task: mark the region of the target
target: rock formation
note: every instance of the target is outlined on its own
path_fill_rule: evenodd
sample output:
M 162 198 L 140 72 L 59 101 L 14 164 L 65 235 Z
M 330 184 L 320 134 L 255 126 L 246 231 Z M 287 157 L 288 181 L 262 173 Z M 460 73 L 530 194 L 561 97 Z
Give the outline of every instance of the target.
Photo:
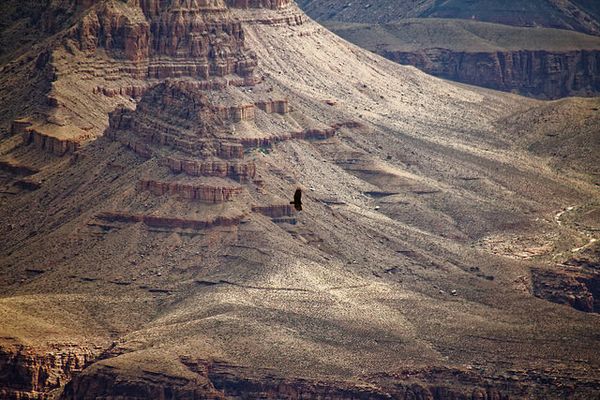
M 549 104 L 506 94 L 451 84 L 353 47 L 310 20 L 290 1 L 256 0 L 56 0 L 30 19 L 45 22 L 37 43 L 28 50 L 13 50 L 0 75 L 0 151 L 0 293 L 0 396 L 11 398 L 105 399 L 166 398 L 376 398 L 425 399 L 592 398 L 600 392 L 597 321 L 557 295 L 558 279 L 547 271 L 569 273 L 569 292 L 586 307 L 596 302 L 595 280 L 587 265 L 594 265 L 599 193 L 594 168 L 585 166 L 598 155 L 595 144 L 597 100 L 563 101 L 558 119 Z M 536 259 L 514 258 L 517 246 L 541 235 L 548 243 L 537 244 Z M 288 204 L 297 186 L 305 188 L 301 213 Z M 570 120 L 569 136 L 545 141 L 562 123 Z M 568 156 L 557 164 L 548 154 L 561 144 Z M 480 244 L 491 237 L 504 252 L 495 252 Z
M 301 0 L 297 3 L 313 18 L 320 21 L 333 21 L 363 23 L 390 23 L 409 18 L 428 19 L 427 18 L 472 20 L 524 27 L 545 27 L 576 31 L 594 35 L 600 35 L 600 11 L 593 2 L 566 0 L 532 0 L 526 4 L 513 2 L 489 3 L 484 1 L 474 2 L 467 0 L 451 0 L 443 2 L 432 0 L 425 0 L 417 2 L 410 0 L 381 0 L 376 3 L 367 1 L 348 2 L 337 0 Z
M 224 218 L 218 217 L 213 220 L 201 220 L 177 218 L 151 215 L 137 215 L 125 213 L 105 212 L 96 216 L 99 220 L 107 222 L 138 223 L 142 223 L 150 227 L 157 228 L 180 229 L 186 229 L 201 230 L 217 226 L 233 226 L 239 223 L 241 217 L 231 218 Z
M 551 99 L 569 96 L 593 96 L 600 93 L 600 85 L 597 72 L 600 50 L 600 38 L 563 30 L 539 28 L 518 28 L 469 20 L 437 19 L 405 19 L 395 23 L 376 25 L 329 23 L 328 27 L 346 39 L 403 65 L 412 65 L 429 74 L 447 79 L 504 91 L 514 92 L 533 97 Z
M 600 79 L 597 72 L 600 64 L 600 50 L 584 50 L 565 52 L 556 52 L 540 50 L 536 51 L 478 52 L 474 53 L 460 52 L 444 49 L 427 49 L 422 51 L 411 52 L 391 51 L 383 51 L 381 55 L 393 61 L 406 65 L 412 65 L 432 75 L 456 81 L 504 91 L 513 91 L 529 96 L 554 99 L 569 96 L 588 96 L 600 93 Z
M 141 191 L 148 191 L 158 196 L 167 194 L 172 195 L 178 195 L 185 199 L 202 201 L 216 203 L 228 201 L 232 200 L 235 196 L 240 194 L 242 190 L 241 187 L 217 187 L 205 185 L 201 185 L 184 182 L 164 182 L 152 180 L 141 180 L 138 186 Z
M 0 390 L 0 396 L 7 399 L 46 398 L 48 391 L 62 387 L 75 375 L 80 372 L 97 356 L 97 352 L 89 349 L 73 347 L 63 347 L 43 355 L 22 346 L 8 348 L 0 347 L 0 367 L 2 383 Z

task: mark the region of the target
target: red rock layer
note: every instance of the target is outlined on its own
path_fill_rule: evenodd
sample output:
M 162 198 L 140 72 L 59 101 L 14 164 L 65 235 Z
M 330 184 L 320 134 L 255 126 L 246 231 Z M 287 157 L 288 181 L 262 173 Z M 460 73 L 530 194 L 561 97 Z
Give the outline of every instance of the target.
M 287 98 L 282 100 L 265 100 L 255 103 L 258 108 L 264 112 L 269 113 L 285 114 L 289 112 L 289 106 Z
M 110 3 L 102 4 L 84 17 L 73 33 L 81 51 L 95 52 L 99 48 L 104 48 L 115 58 L 129 60 L 135 63 L 130 72 L 140 78 L 153 78 L 160 79 L 185 76 L 205 79 L 212 76 L 223 76 L 233 74 L 244 76 L 251 75 L 256 65 L 255 55 L 245 48 L 243 31 L 240 22 L 232 18 L 220 1 L 174 1 L 141 1 L 137 7 L 134 1 L 127 5 Z
M 12 121 L 10 130 L 11 134 L 16 135 L 23 135 L 27 133 L 27 128 L 28 128 L 33 124 L 29 121 L 24 119 L 18 119 Z
M 190 176 L 211 176 L 216 177 L 229 178 L 243 182 L 249 182 L 256 176 L 256 167 L 254 163 L 250 161 L 226 161 L 217 159 L 207 160 L 184 160 L 169 157 L 165 161 L 166 165 L 175 173 L 184 173 Z
M 132 85 L 128 86 L 111 88 L 99 86 L 93 89 L 93 94 L 101 94 L 108 97 L 123 96 L 128 96 L 134 98 L 141 98 L 147 89 L 147 86 L 140 86 Z
M 247 77 L 233 78 L 220 78 L 205 80 L 187 81 L 179 83 L 188 87 L 188 88 L 202 91 L 215 90 L 222 90 L 228 87 L 232 87 L 251 86 L 257 83 L 252 75 Z M 135 85 L 111 87 L 103 86 L 97 86 L 93 91 L 94 94 L 101 94 L 108 97 L 114 97 L 119 95 L 123 96 L 127 96 L 139 99 L 149 90 L 150 84 L 146 85 L 136 86 Z M 124 68 L 123 66 L 115 66 L 120 71 L 124 71 L 127 73 L 133 73 L 131 69 Z
M 55 155 L 60 156 L 73 153 L 80 147 L 81 141 L 86 138 L 80 136 L 77 140 L 63 139 L 47 135 L 32 128 L 26 128 L 25 133 L 22 134 L 24 145 L 34 144 L 39 150 L 44 150 Z
M 226 106 L 212 104 L 204 93 L 193 85 L 181 82 L 168 82 L 155 86 L 145 94 L 136 111 L 118 109 L 109 116 L 110 127 L 107 133 L 109 137 L 116 138 L 123 133 L 137 137 L 146 143 L 164 147 L 168 147 L 197 156 L 214 156 L 226 158 L 242 158 L 243 150 L 235 138 L 221 139 L 228 131 L 226 124 L 254 119 L 254 104 L 246 104 Z
M 153 373 L 149 371 L 142 372 L 141 376 L 126 378 L 119 376 L 119 371 L 108 367 L 100 366 L 95 369 L 94 374 L 82 374 L 65 386 L 64 390 L 59 399 L 64 400 L 87 400 L 98 399 L 113 400 L 156 399 L 173 400 L 177 399 L 194 400 L 225 400 L 226 398 L 220 391 L 216 390 L 205 377 L 199 376 L 194 379 L 183 379 L 165 374 Z
M 600 76 L 597 72 L 600 68 L 600 50 L 581 50 L 566 52 L 531 51 L 527 50 L 500 52 L 479 52 L 475 53 L 457 52 L 445 49 L 430 49 L 418 52 L 382 52 L 383 56 L 400 64 L 413 65 L 430 74 L 457 81 L 507 91 L 515 90 L 523 94 L 546 98 L 556 98 L 575 95 L 588 95 L 600 93 Z
M 7 399 L 45 399 L 49 390 L 61 387 L 96 357 L 90 350 L 78 348 L 70 348 L 42 354 L 21 346 L 14 349 L 8 349 L 0 348 L 0 374 L 3 385 L 0 391 L 0 398 Z
M 240 141 L 244 148 L 249 148 L 270 147 L 279 142 L 296 139 L 303 140 L 324 140 L 333 137 L 337 131 L 337 128 L 318 129 L 308 129 L 297 132 L 292 132 L 286 135 L 263 138 L 242 138 Z
M 114 212 L 104 212 L 95 217 L 101 220 L 108 222 L 135 223 L 142 223 L 148 227 L 172 229 L 185 229 L 202 230 L 218 226 L 238 226 L 242 217 L 225 217 L 219 216 L 211 220 L 198 220 L 170 217 L 151 215 L 134 214 Z
M 375 384 L 344 382 L 318 381 L 307 379 L 281 378 L 269 370 L 256 370 L 200 360 L 194 361 L 187 357 L 182 357 L 181 361 L 192 373 L 189 378 L 141 370 L 138 375 L 132 376 L 121 375 L 118 369 L 97 364 L 93 370 L 79 375 L 67 384 L 60 399 L 64 400 L 101 398 L 111 400 L 130 400 L 142 398 L 187 399 L 237 399 L 244 398 L 277 399 L 323 399 L 338 400 L 367 399 L 380 400 L 387 399 L 410 400 L 505 400 L 521 398 L 571 398 L 575 390 L 567 377 L 556 382 L 554 387 L 545 389 L 537 383 L 544 378 L 538 374 L 520 371 L 503 378 L 491 378 L 466 371 L 445 369 L 418 371 L 404 371 L 396 376 L 377 376 Z M 577 390 L 589 393 L 592 399 L 595 390 L 592 384 Z
M 262 214 L 271 218 L 279 218 L 292 216 L 294 212 L 293 206 L 289 204 L 285 204 L 283 205 L 257 206 L 252 208 L 252 211 Z
M 218 106 L 214 107 L 214 111 L 217 115 L 219 117 L 224 120 L 228 120 L 233 122 L 248 121 L 254 120 L 254 104 L 242 104 L 228 107 L 222 106 Z
M 281 8 L 290 4 L 290 0 L 226 0 L 227 5 L 231 7 L 238 8 L 261 8 L 276 9 Z
M 177 195 L 185 199 L 216 203 L 230 201 L 242 192 L 242 187 L 216 187 L 204 185 L 196 185 L 189 183 L 173 182 L 169 182 L 150 180 L 141 180 L 138 185 L 138 189 L 144 191 L 148 191 L 158 196 L 167 194 L 170 195 Z

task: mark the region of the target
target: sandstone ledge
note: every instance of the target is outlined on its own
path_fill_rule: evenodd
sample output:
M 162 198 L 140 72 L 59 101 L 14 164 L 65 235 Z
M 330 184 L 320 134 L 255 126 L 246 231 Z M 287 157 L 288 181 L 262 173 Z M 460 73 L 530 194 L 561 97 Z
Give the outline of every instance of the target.
M 171 182 L 151 180 L 142 180 L 138 182 L 138 190 L 143 191 L 148 191 L 155 195 L 159 196 L 167 194 L 170 195 L 177 195 L 185 199 L 213 203 L 220 203 L 233 200 L 237 196 L 242 193 L 243 187 L 218 187 L 200 184 L 195 184 L 187 182 Z
M 214 227 L 221 226 L 229 227 L 238 225 L 243 217 L 242 215 L 233 217 L 227 217 L 219 216 L 213 219 L 207 220 L 186 219 L 182 218 L 139 214 L 132 214 L 124 212 L 104 212 L 97 215 L 96 218 L 105 222 L 113 222 L 130 224 L 137 223 L 142 223 L 147 226 L 153 228 L 180 229 L 202 230 Z

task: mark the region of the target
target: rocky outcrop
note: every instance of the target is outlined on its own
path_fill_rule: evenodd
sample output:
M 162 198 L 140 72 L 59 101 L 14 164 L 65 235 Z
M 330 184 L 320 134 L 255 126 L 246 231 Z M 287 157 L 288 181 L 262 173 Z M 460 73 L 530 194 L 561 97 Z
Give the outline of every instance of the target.
M 271 147 L 280 142 L 291 140 L 325 140 L 334 136 L 338 129 L 334 127 L 321 129 L 306 129 L 302 131 L 295 132 L 291 132 L 288 134 L 262 138 L 244 138 L 240 139 L 241 144 L 246 148 L 262 148 Z
M 354 400 L 358 399 L 439 400 L 505 400 L 521 398 L 582 398 L 573 396 L 575 389 L 569 382 L 568 376 L 553 380 L 549 388 L 543 388 L 545 380 L 541 374 L 530 371 L 512 371 L 502 378 L 491 378 L 480 372 L 439 368 L 428 370 L 402 371 L 397 374 L 377 376 L 367 382 L 353 382 L 318 380 L 280 377 L 272 371 L 246 368 L 202 360 L 193 360 L 188 357 L 182 357 L 180 362 L 195 375 L 185 377 L 153 372 L 148 369 L 142 369 L 134 375 L 122 373 L 119 369 L 103 365 L 94 365 L 87 371 L 74 378 L 64 389 L 60 400 L 103 398 L 109 400 L 132 400 L 142 398 L 181 399 L 236 399 L 247 398 L 300 400 L 306 399 Z M 587 393 L 592 396 L 598 386 L 587 383 L 576 389 L 581 393 Z
M 290 4 L 290 0 L 226 0 L 227 5 L 234 8 L 259 8 L 276 9 L 284 7 Z
M 151 78 L 160 79 L 185 76 L 206 79 L 212 76 L 223 76 L 233 74 L 247 76 L 251 74 L 256 65 L 255 55 L 244 47 L 244 36 L 241 24 L 230 16 L 226 7 L 221 2 L 196 2 L 193 6 L 187 6 L 183 3 L 173 2 L 139 1 L 139 8 L 133 3 L 129 6 L 112 3 L 102 4 L 84 17 L 73 33 L 81 51 L 94 52 L 99 48 L 105 49 L 115 58 L 135 62 L 130 72 L 138 78 Z
M 3 385 L 0 389 L 0 397 L 4 399 L 47 399 L 49 391 L 59 388 L 68 382 L 97 356 L 97 352 L 85 348 L 66 346 L 46 353 L 27 348 L 22 345 L 9 348 L 0 347 L 0 381 Z
M 555 303 L 568 305 L 580 311 L 600 313 L 600 274 L 576 270 L 561 269 L 555 271 L 536 268 L 532 270 L 532 291 L 535 296 Z
M 163 148 L 167 147 L 190 155 L 206 157 L 214 156 L 226 159 L 243 157 L 243 150 L 236 137 L 222 138 L 229 133 L 228 124 L 254 119 L 254 104 L 225 105 L 212 103 L 204 92 L 186 83 L 169 81 L 153 88 L 146 93 L 135 111 L 122 108 L 110 114 L 110 126 L 106 135 L 116 141 L 122 136 L 135 138 L 149 145 Z
M 165 160 L 165 164 L 175 173 L 184 173 L 190 176 L 207 176 L 229 178 L 242 182 L 247 182 L 252 180 L 256 174 L 256 167 L 253 161 L 226 161 L 217 159 L 207 160 L 179 159 L 170 157 Z
M 97 9 L 85 15 L 77 27 L 75 34 L 80 50 L 94 52 L 99 48 L 103 48 L 113 56 L 133 61 L 140 61 L 147 58 L 149 54 L 150 34 L 150 28 L 148 22 L 128 14 L 125 8 L 109 4 L 101 4 Z
M 289 111 L 289 104 L 287 99 L 280 100 L 263 100 L 255 103 L 258 108 L 264 112 L 268 113 L 287 114 Z
M 69 383 L 65 388 L 60 398 L 62 400 L 89 400 L 101 398 L 107 400 L 159 399 L 168 400 L 182 399 L 197 400 L 225 400 L 226 397 L 205 380 L 184 379 L 169 375 L 144 371 L 138 376 L 129 378 L 119 375 L 119 371 L 108 367 L 98 367 L 93 374 L 83 374 Z
M 163 163 L 175 173 L 184 173 L 191 176 L 204 176 L 227 177 L 243 182 L 251 181 L 255 177 L 256 169 L 253 162 L 244 160 L 245 151 L 253 148 L 270 147 L 280 141 L 293 139 L 320 140 L 332 137 L 339 128 L 352 124 L 340 124 L 324 129 L 308 129 L 283 135 L 275 135 L 255 138 L 249 137 L 237 137 L 231 128 L 232 124 L 244 121 L 253 121 L 256 112 L 263 112 L 267 114 L 285 114 L 289 112 L 289 105 L 287 99 L 271 99 L 232 105 L 214 104 L 203 90 L 199 89 L 197 85 L 189 82 L 168 80 L 147 91 L 143 96 L 136 110 L 120 108 L 109 115 L 109 128 L 104 135 L 114 140 L 119 141 L 140 155 L 147 158 L 169 152 L 177 154 L 163 156 Z
M 74 153 L 80 146 L 82 142 L 92 137 L 79 136 L 77 139 L 72 139 L 56 137 L 33 128 L 26 128 L 22 136 L 25 145 L 33 144 L 37 148 L 58 156 L 61 156 Z
M 23 135 L 27 133 L 27 128 L 29 128 L 32 124 L 32 122 L 26 119 L 16 119 L 11 122 L 10 134 L 15 135 Z
M 233 198 L 242 193 L 242 187 L 218 187 L 181 182 L 170 182 L 150 180 L 141 180 L 138 184 L 138 190 L 143 191 L 148 191 L 158 196 L 165 195 L 165 194 L 178 196 L 187 200 L 191 200 L 215 203 L 220 203 L 233 200 Z
M 288 204 L 284 204 L 282 205 L 258 206 L 253 207 L 252 211 L 262 214 L 271 218 L 276 219 L 284 217 L 289 217 L 293 215 L 294 209 L 292 205 Z
M 177 229 L 181 229 L 202 230 L 218 226 L 238 226 L 243 216 L 229 217 L 225 217 L 219 216 L 213 219 L 207 220 L 188 219 L 175 217 L 160 216 L 154 215 L 132 214 L 125 212 L 104 212 L 96 216 L 96 219 L 105 222 L 113 222 L 130 224 L 133 223 L 142 223 L 147 226 L 153 228 L 161 228 L 170 230 Z
M 465 83 L 506 91 L 515 91 L 522 94 L 551 99 L 576 95 L 592 95 L 600 93 L 600 50 L 576 50 L 565 52 L 550 52 L 542 50 L 530 51 L 526 50 L 499 52 L 459 52 L 446 49 L 435 48 L 416 52 L 382 51 L 381 55 L 400 64 L 412 65 L 432 75 Z
M 147 85 L 128 85 L 130 86 L 125 86 L 110 88 L 111 87 L 98 86 L 92 90 L 94 94 L 101 94 L 108 97 L 127 96 L 138 99 L 141 98 L 147 89 Z

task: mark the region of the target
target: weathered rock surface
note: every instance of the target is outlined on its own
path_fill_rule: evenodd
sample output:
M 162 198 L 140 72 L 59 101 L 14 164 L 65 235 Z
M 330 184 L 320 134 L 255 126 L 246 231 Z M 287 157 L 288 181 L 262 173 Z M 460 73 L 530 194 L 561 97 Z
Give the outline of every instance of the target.
M 439 19 L 406 19 L 395 23 L 376 25 L 332 23 L 326 25 L 339 35 L 352 42 L 401 64 L 414 66 L 427 73 L 444 78 L 499 90 L 516 92 L 528 96 L 553 99 L 568 96 L 592 96 L 600 93 L 600 85 L 597 74 L 600 57 L 600 38 L 571 31 L 541 28 L 518 28 L 469 20 Z
M 243 216 L 233 217 L 217 217 L 211 220 L 205 220 L 191 219 L 154 215 L 150 215 L 132 214 L 120 212 L 104 212 L 96 216 L 97 219 L 107 222 L 134 223 L 142 223 L 148 227 L 157 228 L 180 229 L 188 229 L 201 230 L 217 226 L 233 226 L 238 225 Z
M 14 120 L 11 133 L 0 138 L 3 184 L 19 179 L 36 191 L 20 192 L 6 186 L 0 194 L 0 341 L 12 366 L 0 372 L 0 388 L 24 398 L 57 395 L 65 381 L 62 398 L 340 398 L 462 399 L 557 398 L 588 399 L 600 391 L 597 326 L 588 314 L 536 298 L 514 280 L 530 276 L 530 264 L 490 253 L 474 246 L 475 240 L 510 229 L 549 232 L 566 244 L 583 243 L 580 232 L 556 223 L 551 215 L 569 203 L 587 202 L 593 219 L 598 190 L 588 179 L 591 167 L 574 172 L 555 169 L 517 140 L 531 133 L 531 125 L 520 124 L 516 133 L 500 126 L 507 118 L 540 111 L 540 102 L 483 90 L 457 86 L 381 59 L 347 44 L 306 18 L 290 1 L 159 0 L 95 1 L 59 1 L 71 15 L 35 48 L 10 63 L 0 76 L 4 129 Z M 71 337 L 82 348 L 91 343 L 117 343 L 96 362 L 69 356 L 43 361 L 47 350 L 36 350 L 37 361 L 5 342 L 60 343 Z M 58 158 L 36 148 L 34 130 L 43 149 L 64 153 L 52 140 L 82 141 L 75 151 Z M 288 203 L 296 186 L 307 187 L 304 211 L 297 212 Z M 590 100 L 581 105 L 589 114 L 596 105 Z M 17 106 L 5 105 L 13 89 Z M 565 117 L 575 118 L 566 101 Z M 32 92 L 37 101 L 21 103 Z M 27 92 L 41 80 L 46 86 Z
M 274 218 L 288 217 L 293 215 L 294 211 L 293 206 L 288 204 L 282 205 L 260 206 L 253 207 L 253 211 L 264 215 L 269 217 Z
M 426 49 L 421 51 L 412 52 L 392 51 L 382 51 L 381 55 L 393 61 L 406 65 L 412 65 L 432 75 L 461 82 L 504 91 L 513 91 L 530 96 L 554 99 L 569 96 L 592 96 L 600 93 L 600 50 L 583 50 L 560 53 L 541 50 L 536 51 L 478 52 L 474 53 L 458 52 L 446 49 Z
M 153 1 L 142 1 L 137 8 L 134 3 L 127 7 L 112 3 L 102 3 L 82 20 L 77 28 L 76 39 L 81 51 L 93 52 L 101 46 L 117 59 L 122 58 L 133 62 L 131 73 L 140 78 L 152 78 L 163 79 L 168 77 L 191 76 L 205 79 L 211 76 L 223 76 L 235 73 L 243 77 L 252 73 L 255 63 L 251 54 L 244 47 L 244 38 L 240 23 L 232 20 L 221 2 L 217 1 L 191 5 L 184 2 L 178 5 L 161 4 Z M 160 58 L 167 57 L 168 63 Z M 132 10 L 138 13 L 132 15 Z
M 85 139 L 90 139 L 83 134 L 76 139 L 65 139 L 46 134 L 33 128 L 29 128 L 26 133 L 22 135 L 24 144 L 27 145 L 32 144 L 37 148 L 48 152 L 58 156 L 62 156 L 69 153 L 70 154 L 74 153 Z
M 209 176 L 226 178 L 230 178 L 241 182 L 245 182 L 253 179 L 256 174 L 256 168 L 254 163 L 250 161 L 226 161 L 218 159 L 206 160 L 198 161 L 200 160 L 187 159 L 167 158 L 165 163 L 173 173 L 184 173 L 190 176 Z
M 0 381 L 2 385 L 0 389 L 0 396 L 4 399 L 47 399 L 49 391 L 61 388 L 97 357 L 97 352 L 75 346 L 65 346 L 44 354 L 38 350 L 28 348 L 24 346 L 14 346 L 10 348 L 0 347 Z
M 60 399 L 93 399 L 92 394 L 109 399 L 163 398 L 168 399 L 231 399 L 250 398 L 295 400 L 327 398 L 333 400 L 370 399 L 391 399 L 406 400 L 421 399 L 444 400 L 509 400 L 515 398 L 541 398 L 547 395 L 560 394 L 566 398 L 578 398 L 567 378 L 555 381 L 551 390 L 545 389 L 543 385 L 527 384 L 528 380 L 543 379 L 537 372 L 515 370 L 500 378 L 489 377 L 485 384 L 472 371 L 437 368 L 422 370 L 405 370 L 393 376 L 381 376 L 378 384 L 367 383 L 355 384 L 343 381 L 300 379 L 293 380 L 279 377 L 275 371 L 258 370 L 254 371 L 220 362 L 214 362 L 183 357 L 181 363 L 192 372 L 193 376 L 172 375 L 145 370 L 136 375 L 105 365 L 93 366 L 93 374 L 86 371 L 67 384 Z M 411 377 L 431 382 L 429 385 L 411 381 Z M 588 393 L 593 393 L 594 387 L 587 387 Z M 464 387 L 457 386 L 459 381 Z
M 298 4 L 312 17 L 320 21 L 335 21 L 369 23 L 388 23 L 410 18 L 421 18 L 460 19 L 490 22 L 515 26 L 530 27 L 545 27 L 572 30 L 594 35 L 600 35 L 600 10 L 593 1 L 563 0 L 533 0 L 527 3 L 505 2 L 500 3 L 484 1 L 473 2 L 468 0 L 451 0 L 442 2 L 434 0 L 425 0 L 417 2 L 410 0 L 381 0 L 377 2 L 361 1 L 349 2 L 338 0 L 299 0 Z
M 600 312 L 600 276 L 596 273 L 588 273 L 581 271 L 566 271 L 562 270 L 554 271 L 535 269 L 532 272 L 533 292 L 536 296 L 555 303 L 568 305 L 578 310 L 586 312 Z
M 170 182 L 150 180 L 141 180 L 138 184 L 139 190 L 148 191 L 158 196 L 166 194 L 180 196 L 185 199 L 217 203 L 229 201 L 242 192 L 242 187 L 217 187 L 206 185 L 187 182 Z

